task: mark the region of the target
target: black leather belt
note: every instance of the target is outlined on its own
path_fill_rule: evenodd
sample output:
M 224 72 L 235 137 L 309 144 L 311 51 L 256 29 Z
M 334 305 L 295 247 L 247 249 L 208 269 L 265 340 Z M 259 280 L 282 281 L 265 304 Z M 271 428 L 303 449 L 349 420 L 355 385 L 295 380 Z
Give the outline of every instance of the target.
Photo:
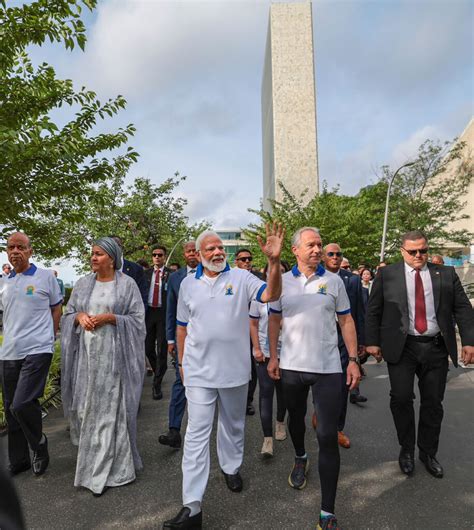
M 411 335 L 407 335 L 407 339 L 417 342 L 426 343 L 433 342 L 438 343 L 442 338 L 441 332 L 436 335 L 434 336 L 429 336 L 417 335 L 419 336 Z

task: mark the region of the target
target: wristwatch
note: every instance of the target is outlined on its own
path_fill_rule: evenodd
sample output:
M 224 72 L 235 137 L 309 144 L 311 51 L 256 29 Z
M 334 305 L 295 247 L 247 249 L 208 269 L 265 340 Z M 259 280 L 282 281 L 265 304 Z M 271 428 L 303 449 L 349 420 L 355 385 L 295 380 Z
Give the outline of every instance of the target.
M 355 362 L 359 367 L 360 365 L 360 361 L 358 357 L 353 357 L 349 356 L 348 358 L 349 362 Z

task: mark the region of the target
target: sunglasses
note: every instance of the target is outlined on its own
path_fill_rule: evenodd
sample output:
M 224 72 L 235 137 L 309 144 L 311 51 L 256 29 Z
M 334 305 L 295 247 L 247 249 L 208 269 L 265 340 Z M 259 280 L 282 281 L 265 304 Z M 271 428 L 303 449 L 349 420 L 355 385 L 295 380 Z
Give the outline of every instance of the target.
M 401 248 L 411 256 L 414 257 L 416 256 L 419 251 L 420 255 L 424 255 L 428 253 L 428 248 L 425 248 L 413 250 L 408 250 L 403 247 Z
M 239 261 L 248 262 L 252 262 L 253 260 L 253 258 L 251 257 L 242 257 L 240 258 L 236 258 L 238 262 Z
M 162 257 L 165 255 L 162 253 L 153 253 L 152 256 L 155 257 Z
M 344 254 L 341 252 L 336 252 L 330 251 L 325 254 L 329 257 L 335 257 L 333 256 L 340 257 Z

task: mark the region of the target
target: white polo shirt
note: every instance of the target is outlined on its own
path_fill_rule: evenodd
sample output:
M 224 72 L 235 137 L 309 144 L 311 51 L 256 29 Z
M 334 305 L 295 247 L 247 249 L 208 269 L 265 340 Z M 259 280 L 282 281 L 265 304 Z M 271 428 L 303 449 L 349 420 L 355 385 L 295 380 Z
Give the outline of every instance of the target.
M 314 373 L 342 373 L 336 324 L 336 315 L 350 314 L 350 304 L 344 284 L 339 276 L 326 270 L 319 264 L 315 274 L 308 279 L 295 265 L 292 270 L 282 275 L 282 294 L 279 301 L 270 303 L 270 312 L 281 313 L 283 318 L 282 329 L 282 346 L 280 354 L 280 368 L 290 370 Z
M 0 310 L 3 310 L 3 344 L 0 350 L 0 360 L 20 360 L 29 355 L 53 352 L 54 340 L 54 333 L 51 307 L 55 306 L 62 302 L 62 297 L 58 283 L 52 271 L 38 268 L 32 263 L 27 271 L 17 274 L 13 271 L 0 286 Z
M 177 316 L 177 325 L 188 327 L 184 348 L 183 368 L 184 376 L 184 386 L 190 386 L 212 388 L 224 388 L 241 386 L 250 380 L 251 372 L 249 349 L 249 305 L 252 299 L 260 300 L 262 294 L 266 287 L 264 282 L 246 270 L 236 268 L 230 269 L 229 264 L 216 278 L 210 278 L 205 275 L 201 264 L 199 264 L 195 275 L 187 276 L 181 283 L 178 299 Z

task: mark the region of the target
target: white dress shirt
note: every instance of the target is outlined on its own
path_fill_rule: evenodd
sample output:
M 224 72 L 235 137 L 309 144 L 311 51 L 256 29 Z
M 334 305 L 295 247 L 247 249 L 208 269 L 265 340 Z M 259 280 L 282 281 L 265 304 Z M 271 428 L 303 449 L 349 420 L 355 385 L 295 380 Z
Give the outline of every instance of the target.
M 426 264 L 420 271 L 420 275 L 422 280 L 424 290 L 426 311 L 427 329 L 423 336 L 434 336 L 440 332 L 436 317 L 432 282 L 430 273 Z M 407 290 L 407 298 L 409 314 L 409 323 L 408 334 L 419 336 L 420 334 L 415 329 L 415 279 L 416 269 L 405 263 L 405 271 Z
M 159 269 L 154 269 L 152 275 L 151 279 L 149 292 L 148 297 L 148 304 L 149 306 L 153 306 L 153 295 L 157 270 L 161 271 L 160 272 L 160 276 L 158 296 L 158 307 L 162 307 L 162 284 L 164 269 L 164 267 L 163 267 Z

